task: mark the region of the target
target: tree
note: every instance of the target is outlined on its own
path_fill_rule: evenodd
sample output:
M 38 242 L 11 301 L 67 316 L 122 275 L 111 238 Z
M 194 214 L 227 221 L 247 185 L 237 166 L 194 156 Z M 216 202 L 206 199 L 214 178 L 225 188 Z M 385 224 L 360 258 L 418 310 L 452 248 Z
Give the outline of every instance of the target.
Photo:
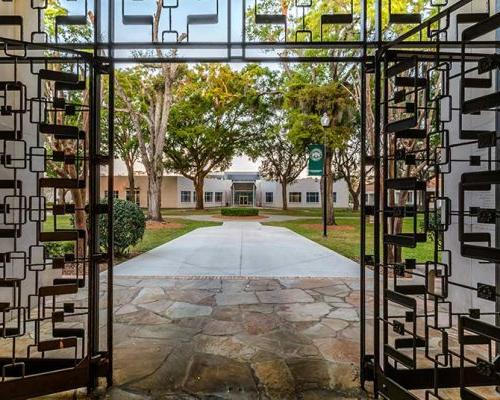
M 173 63 L 163 63 L 159 65 L 139 66 L 116 74 L 116 93 L 124 103 L 124 108 L 130 116 L 133 125 L 137 134 L 141 161 L 145 168 L 148 179 L 148 219 L 161 221 L 161 187 L 164 168 L 164 149 L 167 132 L 169 116 L 174 99 L 174 91 L 182 76 L 185 69 L 181 64 Z M 160 22 L 163 5 L 163 0 L 156 0 L 156 9 L 153 20 L 153 36 L 154 42 L 159 42 Z M 159 47 L 154 50 L 159 58 L 167 57 Z M 187 35 L 182 34 L 177 41 L 182 42 Z M 175 56 L 177 50 L 171 50 L 169 56 Z M 145 122 L 147 130 L 142 128 Z
M 88 163 L 62 163 L 48 159 L 46 175 L 63 179 L 86 180 L 88 173 Z M 52 135 L 46 135 L 43 140 L 48 154 L 59 152 L 66 154 L 80 155 L 84 153 L 88 154 L 89 140 L 82 141 L 57 139 Z M 86 214 L 87 188 L 73 188 L 68 190 L 75 208 L 73 223 L 75 228 L 79 230 L 87 230 L 87 219 Z M 67 115 L 61 112 L 54 113 L 48 112 L 47 121 L 55 124 L 76 126 L 88 135 L 90 128 L 89 112 L 78 112 L 73 115 Z M 60 40 L 67 42 L 90 42 L 92 37 L 93 14 L 89 11 L 87 16 L 89 23 L 85 26 L 68 26 L 60 35 Z M 62 7 L 58 0 L 50 0 L 44 13 L 44 24 L 50 42 L 55 41 L 55 16 L 60 15 L 68 15 L 68 10 Z M 87 107 L 89 103 L 89 90 L 87 88 L 81 92 L 71 91 L 65 95 L 65 99 L 68 104 L 79 104 Z M 44 81 L 44 88 L 46 99 L 54 98 L 61 95 L 56 93 L 54 82 Z M 86 256 L 86 244 L 84 239 L 78 239 L 75 250 L 80 258 Z M 69 72 L 66 66 L 60 63 L 48 65 L 49 69 L 58 71 L 65 70 Z M 65 202 L 66 190 L 60 189 L 59 198 L 60 203 Z M 59 56 L 58 52 L 53 52 L 52 55 Z M 59 200 L 54 198 L 55 203 Z
M 196 209 L 204 209 L 204 195 L 203 186 L 205 177 L 212 171 L 225 169 L 229 167 L 234 156 L 241 154 L 254 136 L 250 111 L 250 106 L 255 95 L 253 85 L 259 67 L 251 66 L 239 72 L 233 70 L 227 65 L 214 64 L 212 65 L 198 65 L 188 73 L 185 80 L 178 90 L 178 99 L 171 110 L 168 128 L 169 134 L 165 142 L 164 151 L 166 156 L 165 167 L 176 172 L 193 181 L 196 193 Z
M 337 82 L 323 84 L 292 82 L 287 91 L 285 105 L 290 111 L 290 131 L 289 136 L 292 142 L 300 148 L 305 149 L 309 144 L 316 143 L 324 144 L 326 149 L 324 157 L 325 167 L 325 178 L 321 185 L 322 191 L 326 190 L 327 196 L 327 225 L 335 224 L 333 201 L 333 185 L 335 177 L 332 168 L 333 153 L 336 149 L 345 147 L 351 134 L 354 122 L 353 117 L 354 103 L 345 86 Z M 330 122 L 329 127 L 323 127 L 320 120 L 323 113 L 328 115 Z
M 272 133 L 263 141 L 261 154 L 262 160 L 259 170 L 260 174 L 267 179 L 277 181 L 281 184 L 282 196 L 282 210 L 288 210 L 287 195 L 287 186 L 295 181 L 306 166 L 307 161 L 306 154 L 302 149 L 298 149 L 289 139 L 286 131 L 282 131 L 276 133 Z
M 130 192 L 132 195 L 132 201 L 135 201 L 135 190 L 134 166 L 139 158 L 139 146 L 138 137 L 130 120 L 128 114 L 121 112 L 116 114 L 115 123 L 115 156 L 124 161 L 127 171 Z
M 360 163 L 361 161 L 361 148 L 360 133 L 358 130 L 352 137 L 345 146 L 338 148 L 333 151 L 332 164 L 333 169 L 336 176 L 336 180 L 341 179 L 345 180 L 351 197 L 353 201 L 353 210 L 356 211 L 359 209 L 360 201 L 361 181 L 360 183 L 361 175 Z M 367 175 L 370 175 L 368 171 Z
M 288 209 L 286 186 L 293 183 L 304 169 L 307 161 L 306 152 L 293 144 L 288 137 L 288 112 L 283 107 L 283 86 L 285 78 L 285 74 L 267 69 L 263 69 L 261 76 L 257 83 L 259 92 L 253 110 L 253 121 L 258 126 L 259 138 L 250 147 L 248 154 L 254 161 L 261 158 L 259 173 L 266 179 L 278 181 L 281 185 L 282 195 L 282 207 L 284 211 Z

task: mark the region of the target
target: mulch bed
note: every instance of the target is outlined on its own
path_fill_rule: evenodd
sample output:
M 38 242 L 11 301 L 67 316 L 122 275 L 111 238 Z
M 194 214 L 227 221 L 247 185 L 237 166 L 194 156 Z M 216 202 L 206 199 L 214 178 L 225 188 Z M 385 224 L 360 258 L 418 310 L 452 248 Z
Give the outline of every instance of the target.
M 147 221 L 146 224 L 146 229 L 150 229 L 154 230 L 159 229 L 179 229 L 185 227 L 185 224 L 180 223 L 176 222 L 162 221 L 163 222 L 157 221 Z
M 225 221 L 236 221 L 255 220 L 263 220 L 269 218 L 266 216 L 239 216 L 241 217 L 233 216 L 229 216 L 213 215 L 212 218 Z
M 354 231 L 355 229 L 353 226 L 349 225 L 332 225 L 327 227 L 328 231 Z M 323 225 L 321 224 L 302 224 L 302 226 L 309 229 L 318 230 L 323 230 Z

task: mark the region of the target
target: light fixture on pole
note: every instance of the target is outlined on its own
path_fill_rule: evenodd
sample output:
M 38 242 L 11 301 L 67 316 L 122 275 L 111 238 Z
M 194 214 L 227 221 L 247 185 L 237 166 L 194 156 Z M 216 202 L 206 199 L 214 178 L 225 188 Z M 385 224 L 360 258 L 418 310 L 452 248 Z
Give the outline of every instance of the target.
M 330 119 L 327 113 L 325 112 L 324 112 L 321 118 L 321 125 L 326 128 L 327 127 L 329 127 L 330 123 Z
M 326 149 L 327 151 L 326 142 L 326 129 L 324 130 L 323 151 L 323 237 L 327 238 L 327 187 L 326 166 Z M 321 124 L 323 128 L 328 128 L 330 125 L 330 119 L 327 113 L 325 111 L 321 118 Z

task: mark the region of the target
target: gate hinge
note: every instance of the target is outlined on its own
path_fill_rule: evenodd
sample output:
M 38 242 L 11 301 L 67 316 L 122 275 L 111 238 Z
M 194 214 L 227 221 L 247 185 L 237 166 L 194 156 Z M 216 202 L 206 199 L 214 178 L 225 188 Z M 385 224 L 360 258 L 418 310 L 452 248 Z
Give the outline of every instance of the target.
M 364 380 L 370 382 L 374 381 L 374 355 L 365 355 L 363 359 L 363 364 Z
M 92 364 L 96 366 L 96 370 L 97 376 L 104 377 L 106 377 L 109 369 L 110 364 L 109 361 L 109 355 L 107 351 L 104 351 L 95 356 L 90 360 L 91 364 Z

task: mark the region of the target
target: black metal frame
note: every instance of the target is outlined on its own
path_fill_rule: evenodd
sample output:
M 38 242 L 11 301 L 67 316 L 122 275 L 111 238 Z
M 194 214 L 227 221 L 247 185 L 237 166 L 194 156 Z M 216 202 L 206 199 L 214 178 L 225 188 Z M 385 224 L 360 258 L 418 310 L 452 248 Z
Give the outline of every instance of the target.
M 12 178 L 1 180 L 3 225 L 9 227 L 1 229 L 2 247 L 0 288 L 13 291 L 10 299 L 1 303 L 0 336 L 3 345 L 10 341 L 12 356 L 0 358 L 1 371 L 0 392 L 9 394 L 9 400 L 23 399 L 83 387 L 94 388 L 100 375 L 112 383 L 112 274 L 113 256 L 111 251 L 102 254 L 97 244 L 98 232 L 97 220 L 100 214 L 112 212 L 112 190 L 108 196 L 108 204 L 101 204 L 99 197 L 100 166 L 106 163 L 112 172 L 113 152 L 112 130 L 107 131 L 108 153 L 102 153 L 98 99 L 100 76 L 110 72 L 108 61 L 99 59 L 90 53 L 47 45 L 0 38 L 0 66 L 2 70 L 1 110 L 2 122 L 12 118 L 12 127 L 0 132 L 3 148 L 1 155 L 3 168 L 12 170 Z M 104 351 L 99 344 L 99 314 L 100 266 L 103 262 L 108 264 L 108 340 Z M 56 190 L 82 189 L 87 193 L 88 199 L 83 210 L 57 199 Z M 88 230 L 69 230 L 58 227 L 59 216 L 75 215 L 78 211 L 88 215 Z M 75 168 L 76 177 L 45 178 L 47 159 L 65 168 Z M 44 148 L 42 136 L 50 134 L 56 141 L 72 142 L 73 153 L 53 150 L 50 155 Z M 51 255 L 45 247 L 47 243 L 74 242 L 74 251 L 60 256 Z M 33 343 L 26 347 L 26 356 L 21 356 L 15 342 L 29 331 L 34 333 Z M 55 277 L 49 282 L 44 276 L 69 265 L 74 269 L 74 277 Z M 88 129 L 84 131 L 81 126 L 68 124 L 64 119 L 78 114 L 89 120 Z M 85 289 L 89 295 L 87 304 L 70 297 Z M 53 230 L 46 230 L 44 226 L 49 210 L 54 216 Z M 81 95 L 75 103 L 68 94 L 87 90 L 88 102 Z M 6 93 L 10 91 L 20 91 L 19 101 L 15 101 Z M 80 328 L 66 328 L 64 322 L 80 322 Z M 112 249 L 112 220 L 110 219 L 108 248 Z M 30 240 L 28 224 L 34 224 L 36 236 Z M 28 177 L 37 190 L 22 187 Z M 54 205 L 48 206 L 47 191 L 53 192 Z M 52 325 L 50 338 L 42 332 L 46 324 Z M 56 353 L 72 351 L 72 356 Z M 28 277 L 34 287 L 26 286 Z M 25 252 L 27 240 L 31 244 Z M 19 264 L 9 267 L 17 259 Z
M 479 268 L 492 268 L 498 283 L 500 254 L 493 244 L 490 233 L 465 233 L 464 220 L 477 217 L 477 222 L 498 226 L 498 197 L 496 201 L 497 210 L 484 208 L 469 197 L 467 204 L 475 205 L 469 211 L 465 209 L 465 191 L 490 191 L 499 178 L 493 151 L 497 145 L 498 130 L 463 129 L 463 122 L 473 113 L 497 112 L 498 100 L 491 71 L 488 78 L 470 78 L 469 74 L 476 72 L 486 73 L 499 67 L 495 64 L 497 43 L 493 43 L 486 53 L 470 51 L 471 42 L 500 27 L 498 15 L 471 22 L 471 26 L 462 31 L 460 45 L 450 48 L 449 42 L 441 43 L 441 37 L 446 38 L 450 20 L 469 18 L 461 9 L 471 1 L 462 1 L 454 4 L 390 43 L 383 44 L 375 53 L 375 118 L 376 122 L 374 152 L 368 159 L 374 166 L 374 206 L 363 206 L 374 218 L 374 241 L 372 254 L 362 253 L 364 264 L 371 267 L 374 273 L 374 354 L 365 358 L 364 365 L 368 365 L 374 382 L 375 393 L 389 399 L 418 399 L 415 390 L 424 390 L 426 399 L 441 399 L 443 388 L 457 388 L 460 398 L 484 399 L 474 388 L 480 386 L 498 387 L 500 383 L 500 359 L 494 354 L 500 352 L 500 329 L 491 318 L 498 320 L 498 286 L 491 284 L 465 285 L 454 278 L 452 271 L 452 253 L 448 249 L 454 238 L 445 233 L 453 222 L 457 222 L 461 257 L 487 261 L 491 264 L 481 264 Z M 392 256 L 403 248 L 412 248 L 429 239 L 428 232 L 434 233 L 434 256 L 426 261 L 404 258 L 400 262 Z M 493 303 L 489 310 L 475 308 L 460 310 L 449 298 L 449 287 L 463 295 L 472 294 Z M 453 168 L 465 163 L 477 168 L 486 165 L 487 170 L 461 173 L 461 182 L 450 182 L 458 187 L 458 204 L 453 204 L 447 193 L 454 193 L 449 187 L 445 192 L 444 181 Z M 415 51 L 404 46 L 406 40 L 426 31 L 435 43 L 435 48 L 424 51 Z M 391 229 L 394 218 L 413 218 L 414 230 L 406 234 L 394 233 Z M 396 206 L 388 190 L 413 191 L 415 203 Z M 487 147 L 486 155 L 471 155 L 469 159 L 460 159 L 453 153 L 462 148 L 470 149 L 470 153 Z M 465 99 L 465 88 L 486 89 L 490 94 L 472 99 Z M 412 166 L 417 161 L 424 163 L 428 175 L 416 174 Z M 421 143 L 409 151 L 404 152 L 401 142 L 410 140 Z M 424 232 L 417 232 L 417 215 L 424 217 Z M 430 33 L 439 20 L 447 27 L 436 34 Z M 429 193 L 426 180 L 431 176 L 435 181 L 435 188 Z M 450 89 L 451 84 L 459 85 L 459 96 L 452 96 Z M 397 176 L 403 164 L 410 172 L 409 176 Z M 440 335 L 441 347 L 437 348 L 429 340 Z M 444 153 L 442 158 L 431 146 L 433 140 Z M 439 208 L 440 222 L 431 224 L 429 219 L 438 215 Z M 452 337 L 456 333 L 459 351 L 454 349 Z M 396 304 L 404 312 L 392 312 L 391 304 Z M 392 114 L 410 116 L 394 120 L 390 119 Z M 417 191 L 422 193 L 422 205 L 417 203 Z M 475 349 L 477 359 L 470 359 L 470 350 Z M 443 115 L 442 99 L 449 102 Z M 487 242 L 486 247 L 467 242 Z M 440 76 L 438 80 L 432 78 L 436 70 Z M 444 324 L 439 317 L 444 313 L 446 317 Z
M 497 286 L 473 288 L 458 284 L 451 279 L 451 266 L 440 257 L 448 249 L 438 241 L 454 217 L 470 217 L 462 201 L 458 210 L 453 210 L 444 190 L 444 178 L 453 163 L 464 162 L 450 157 L 454 147 L 492 144 L 492 135 L 481 135 L 458 144 L 450 144 L 450 137 L 456 134 L 446 129 L 447 120 L 440 118 L 432 123 L 440 129 L 418 125 L 419 115 L 439 108 L 430 94 L 437 91 L 440 98 L 449 97 L 449 80 L 461 81 L 460 106 L 452 111 L 460 120 L 473 104 L 465 102 L 466 64 L 485 59 L 484 51 L 499 48 L 499 38 L 484 40 L 474 34 L 490 9 L 485 10 L 482 16 L 461 12 L 464 7 L 480 0 L 460 0 L 450 6 L 447 0 L 433 4 L 437 12 L 421 23 L 413 14 L 392 14 L 390 1 L 375 0 L 376 27 L 374 38 L 367 33 L 367 0 L 360 0 L 359 20 L 342 14 L 322 16 L 322 24 L 359 24 L 360 40 L 338 41 L 323 41 L 323 26 L 316 42 L 303 17 L 298 31 L 307 34 L 308 41 L 299 43 L 297 34 L 294 42 L 287 40 L 287 20 L 278 14 L 257 14 L 257 0 L 242 0 L 241 26 L 243 34 L 241 40 L 233 40 L 234 14 L 230 0 L 226 6 L 226 39 L 219 42 L 178 42 L 179 34 L 173 25 L 172 16 L 180 3 L 162 5 L 168 12 L 168 29 L 162 32 L 160 44 L 153 41 L 132 43 L 115 41 L 115 15 L 121 12 L 124 25 L 149 26 L 153 15 L 130 15 L 123 10 L 128 0 L 108 1 L 106 29 L 100 27 L 104 23 L 100 0 L 82 0 L 94 13 L 93 40 L 88 43 L 70 43 L 44 44 L 24 43 L 23 16 L 0 16 L 0 25 L 20 26 L 20 41 L 0 39 L 5 49 L 0 64 L 51 63 L 85 62 L 88 66 L 87 77 L 91 93 L 89 143 L 89 256 L 84 260 L 89 264 L 88 345 L 87 354 L 76 367 L 68 367 L 69 360 L 31 359 L 29 369 L 34 376 L 0 382 L 0 391 L 7 390 L 17 399 L 83 386 L 95 388 L 98 376 L 106 376 L 110 385 L 112 381 L 112 293 L 113 287 L 112 254 L 99 254 L 96 229 L 98 213 L 105 211 L 112 215 L 114 90 L 114 66 L 118 63 L 221 62 L 332 62 L 357 63 L 361 70 L 361 107 L 364 111 L 368 105 L 366 91 L 370 89 L 369 77 L 374 76 L 375 141 L 370 148 L 368 143 L 366 113 L 361 112 L 361 181 L 360 318 L 360 367 L 361 385 L 373 380 L 375 394 L 390 399 L 416 398 L 411 390 L 426 389 L 426 399 L 439 398 L 440 388 L 459 387 L 463 395 L 475 398 L 466 387 L 499 384 L 492 359 L 469 363 L 464 356 L 466 345 L 500 340 L 497 328 L 478 319 L 477 310 L 471 311 L 469 317 L 458 312 L 457 322 L 445 327 L 435 327 L 429 318 L 436 315 L 444 305 L 451 307 L 446 291 L 433 297 L 433 308 L 429 310 L 427 304 L 430 297 L 428 281 L 438 273 L 443 285 L 460 287 L 464 290 L 478 292 L 497 301 L 495 313 L 498 320 L 500 270 L 497 266 Z M 98 262 L 108 262 L 108 308 L 106 352 L 100 352 L 98 340 Z M 411 260 L 395 264 L 389 258 L 393 247 L 418 246 L 431 230 L 435 234 L 434 258 L 420 265 Z M 247 38 L 247 10 L 255 7 L 255 23 L 285 25 L 285 39 L 278 42 L 253 42 Z M 429 195 L 420 177 L 398 178 L 396 163 L 413 163 L 416 157 L 422 157 L 436 177 L 436 189 Z M 103 73 L 109 77 L 108 153 L 101 155 L 99 122 L 100 104 L 98 96 Z M 492 174 L 463 175 L 461 186 L 463 191 L 490 189 L 498 180 L 493 154 L 490 150 L 486 161 Z M 460 339 L 460 352 L 454 352 L 447 348 L 433 359 L 427 339 L 432 328 L 445 338 L 456 326 Z M 484 258 L 499 263 L 497 250 L 471 247 L 467 242 L 486 237 L 462 233 L 459 238 L 464 256 Z M 394 207 L 387 190 L 409 190 L 424 197 L 422 207 Z M 108 207 L 99 206 L 99 165 L 108 164 Z M 389 224 L 400 216 L 412 216 L 414 229 L 406 235 L 390 233 Z M 210 25 L 221 22 L 219 1 L 215 0 L 217 14 L 188 16 L 187 24 Z M 421 140 L 424 151 L 396 156 L 398 140 Z M 383 36 L 388 28 L 403 23 L 416 26 L 390 42 Z M 448 30 L 466 23 L 475 24 L 464 37 L 448 40 Z M 411 116 L 404 121 L 388 122 L 389 117 L 402 101 Z M 429 221 L 442 201 L 448 213 L 443 224 L 431 226 Z M 372 295 L 366 285 L 373 280 L 373 329 L 367 325 L 367 296 Z M 373 205 L 366 204 L 368 169 L 372 167 L 375 196 Z M 446 159 L 439 159 L 431 149 L 431 139 L 439 136 Z M 446 88 L 431 87 L 430 70 L 443 74 Z M 281 50 L 325 50 L 324 54 L 303 55 L 277 54 Z M 403 317 L 389 315 L 390 301 L 408 309 Z M 80 25 L 84 22 L 80 15 L 59 19 L 59 25 Z M 422 347 L 434 368 L 421 368 L 417 355 Z M 423 284 L 404 287 L 399 280 L 410 275 L 423 280 Z M 73 56 L 72 57 L 29 55 L 35 48 Z M 396 93 L 391 78 L 407 89 L 396 94 L 399 98 L 395 105 L 388 100 Z M 48 38 L 38 23 L 38 30 L 31 32 L 30 40 Z M 426 222 L 425 232 L 417 232 L 417 218 L 421 214 Z M 131 50 L 161 50 L 161 56 L 156 52 L 132 56 Z M 400 337 L 395 346 L 390 345 L 389 327 Z M 448 366 L 442 358 L 458 358 L 460 366 Z M 165 42 L 166 33 L 175 34 L 175 42 Z M 491 216 L 491 210 L 479 210 L 482 219 Z M 418 328 L 422 319 L 426 336 L 421 338 Z M 461 65 L 460 72 L 450 76 L 451 67 Z M 383 10 L 392 15 L 384 27 Z M 373 242 L 367 243 L 368 229 L 373 229 Z M 366 337 L 373 337 L 373 349 L 368 349 Z M 33 7 L 40 20 L 44 7 Z M 411 357 L 400 351 L 398 346 L 410 349 Z M 335 50 L 355 50 L 349 54 L 336 54 Z M 371 214 L 374 223 L 371 227 L 364 222 Z M 497 28 L 497 16 L 488 27 Z M 296 3 L 304 13 L 308 5 Z M 469 80 L 469 84 L 481 85 L 485 82 Z M 122 4 L 122 9 L 115 13 L 115 4 Z M 420 304 L 425 304 L 424 314 L 419 313 Z M 112 219 L 108 220 L 108 230 L 112 232 Z M 414 268 L 420 266 L 425 270 L 421 274 Z M 15 49 L 27 54 L 16 56 Z M 478 184 L 476 179 L 483 179 L 485 184 Z M 495 58 L 492 69 L 498 69 Z M 112 248 L 112 233 L 110 239 L 108 248 Z M 479 312 L 479 317 L 491 314 Z

